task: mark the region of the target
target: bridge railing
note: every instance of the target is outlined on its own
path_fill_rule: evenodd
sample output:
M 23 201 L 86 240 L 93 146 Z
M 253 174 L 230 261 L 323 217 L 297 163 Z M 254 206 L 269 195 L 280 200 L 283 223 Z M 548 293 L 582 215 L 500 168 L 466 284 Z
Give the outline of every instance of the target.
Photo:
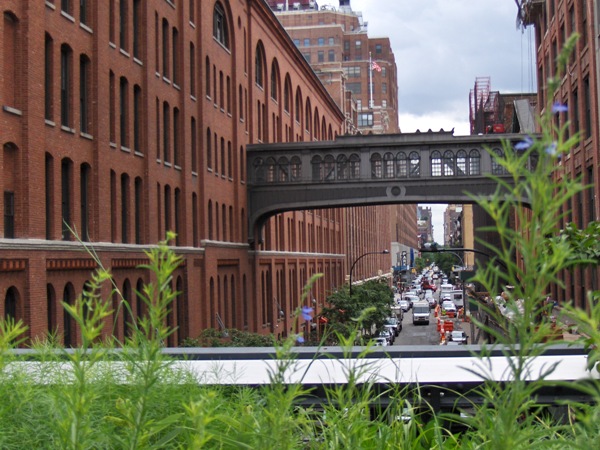
M 495 161 L 490 152 L 503 155 L 502 140 L 516 141 L 522 139 L 520 135 L 453 136 L 446 133 L 442 134 L 443 139 L 432 139 L 428 133 L 415 133 L 409 135 L 412 139 L 397 140 L 397 135 L 383 136 L 340 137 L 334 141 L 301 143 L 254 145 L 248 147 L 248 181 L 250 185 L 262 185 L 304 183 L 338 183 L 383 180 L 461 178 L 473 178 L 484 177 L 488 174 L 506 175 L 505 169 Z M 441 136 L 435 133 L 436 138 Z

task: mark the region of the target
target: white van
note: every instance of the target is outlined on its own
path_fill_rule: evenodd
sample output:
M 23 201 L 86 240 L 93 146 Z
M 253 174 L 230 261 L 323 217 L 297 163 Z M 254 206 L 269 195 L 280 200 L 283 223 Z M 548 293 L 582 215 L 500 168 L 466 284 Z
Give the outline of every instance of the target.
M 454 286 L 451 284 L 441 284 L 440 287 L 440 293 L 439 295 L 440 301 L 446 296 L 453 297 L 450 295 L 454 290 Z
M 453 290 L 452 293 L 452 300 L 458 309 L 463 308 L 464 306 L 464 299 L 462 290 Z
M 430 316 L 430 307 L 428 302 L 423 301 L 419 301 L 414 303 L 412 310 L 413 318 L 413 324 L 422 323 L 429 324 Z

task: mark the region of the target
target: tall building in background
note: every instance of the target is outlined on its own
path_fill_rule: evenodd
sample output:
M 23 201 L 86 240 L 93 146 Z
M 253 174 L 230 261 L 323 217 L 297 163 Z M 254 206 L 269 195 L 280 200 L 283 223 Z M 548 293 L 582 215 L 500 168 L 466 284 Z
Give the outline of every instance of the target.
M 537 104 L 537 95 L 533 93 L 517 93 L 505 94 L 491 89 L 491 77 L 476 77 L 474 86 L 469 95 L 469 115 L 471 134 L 484 134 L 515 133 L 530 134 L 536 132 Z M 485 264 L 487 259 L 485 254 L 490 254 L 490 249 L 483 243 L 500 248 L 500 241 L 498 233 L 490 230 L 495 228 L 495 223 L 481 207 L 475 204 L 462 205 L 461 222 L 461 229 L 463 248 L 475 248 L 479 253 L 465 252 L 465 266 L 471 268 L 475 267 L 475 259 L 480 260 Z
M 580 135 L 580 142 L 561 160 L 562 172 L 571 177 L 580 177 L 583 183 L 592 187 L 580 193 L 565 205 L 561 227 L 573 221 L 579 228 L 585 228 L 590 221 L 598 221 L 600 216 L 600 138 L 599 103 L 598 88 L 600 84 L 600 63 L 598 56 L 600 49 L 600 6 L 598 0 L 581 1 L 569 0 L 551 0 L 543 1 L 519 0 L 518 17 L 523 27 L 534 26 L 537 70 L 539 110 L 543 113 L 547 105 L 557 102 L 568 106 L 568 111 L 558 114 L 556 125 L 561 127 L 568 123 L 567 136 Z M 566 271 L 562 274 L 564 287 L 554 286 L 552 296 L 561 301 L 572 301 L 580 307 L 588 308 L 586 291 L 600 289 L 600 266 Z M 556 59 L 566 40 L 574 32 L 580 36 L 568 61 L 568 67 L 553 98 L 549 98 L 545 81 L 556 73 Z
M 279 214 L 266 223 L 264 243 L 249 247 L 246 172 L 246 145 L 254 143 L 330 140 L 349 131 L 347 117 L 264 1 L 191 0 L 187 1 L 142 0 L 81 2 L 4 0 L 1 4 L 0 43 L 0 209 L 5 213 L 0 225 L 0 316 L 22 319 L 29 328 L 26 336 L 33 340 L 54 332 L 65 346 L 80 346 L 81 338 L 61 302 L 73 304 L 98 264 L 75 239 L 70 230 L 76 230 L 81 240 L 90 244 L 130 307 L 125 309 L 108 284 L 100 294 L 112 302 L 114 313 L 105 322 L 104 333 L 123 341 L 131 331 L 131 325 L 147 312 L 136 292 L 153 279 L 148 270 L 138 267 L 148 261 L 145 252 L 165 238 L 168 229 L 177 233 L 172 249 L 183 258 L 173 276 L 172 289 L 178 293 L 166 322 L 177 330 L 166 344 L 175 345 L 207 328 L 232 328 L 284 336 L 299 329 L 293 312 L 302 304 L 320 308 L 329 293 L 344 284 L 348 271 L 348 241 L 356 254 L 389 247 L 389 225 L 367 209 L 297 211 Z M 354 280 L 389 273 L 391 255 L 372 255 L 355 268 Z M 303 286 L 315 272 L 324 274 L 304 299 Z
M 353 133 L 372 134 L 399 133 L 398 116 L 398 94 L 396 60 L 388 37 L 368 37 L 368 23 L 360 13 L 352 10 L 350 0 L 342 0 L 334 7 L 330 2 L 269 0 L 267 1 L 305 59 L 309 62 L 327 90 L 343 112 L 346 119 L 346 132 Z M 403 253 L 413 254 L 417 246 L 416 237 L 416 205 L 397 205 L 348 209 L 347 223 L 349 227 L 347 234 L 352 237 L 362 227 L 355 223 L 355 216 L 360 217 L 359 211 L 365 211 L 367 215 L 374 215 L 389 224 L 390 230 L 384 235 L 389 236 L 393 265 L 400 265 Z M 360 255 L 360 246 L 354 250 L 353 239 L 349 239 L 348 264 Z
M 422 248 L 425 243 L 434 243 L 433 227 L 432 216 L 432 211 L 431 207 L 419 206 L 417 208 L 417 231 L 419 242 L 419 248 Z
M 292 2 L 284 2 L 280 0 L 266 0 L 304 57 L 308 61 L 331 95 L 358 131 L 364 134 L 373 133 L 377 134 L 396 133 L 400 131 L 398 123 L 398 101 L 397 72 L 395 59 L 388 37 L 371 38 L 368 34 L 368 22 L 364 20 L 361 12 L 353 11 L 349 0 L 342 0 L 335 6 L 321 1 L 321 7 L 316 1 L 304 0 Z
M 444 240 L 443 245 L 446 247 L 463 247 L 462 240 L 461 215 L 462 211 L 462 205 L 449 204 L 445 210 L 443 219 L 444 227 Z

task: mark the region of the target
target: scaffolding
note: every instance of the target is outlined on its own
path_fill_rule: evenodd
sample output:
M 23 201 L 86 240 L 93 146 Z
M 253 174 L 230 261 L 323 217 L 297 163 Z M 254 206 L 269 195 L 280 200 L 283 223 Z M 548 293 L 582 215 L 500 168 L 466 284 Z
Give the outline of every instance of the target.
M 490 77 L 476 77 L 474 88 L 470 92 L 469 98 L 470 108 L 470 128 L 471 134 L 486 134 L 496 132 L 504 132 L 502 113 L 502 103 L 499 91 L 491 91 L 491 81 Z

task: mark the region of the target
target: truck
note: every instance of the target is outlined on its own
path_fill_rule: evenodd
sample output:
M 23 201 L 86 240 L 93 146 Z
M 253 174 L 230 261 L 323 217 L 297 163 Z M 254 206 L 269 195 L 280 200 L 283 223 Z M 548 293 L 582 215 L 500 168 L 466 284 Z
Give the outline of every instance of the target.
M 461 290 L 453 290 L 451 294 L 451 299 L 454 303 L 455 304 L 457 309 L 464 308 L 464 300 L 463 291 Z
M 430 316 L 430 306 L 428 302 L 424 301 L 420 301 L 413 304 L 412 312 L 413 316 L 413 324 L 423 323 L 424 324 L 429 324 Z
M 440 299 L 440 303 L 445 296 L 449 296 L 454 290 L 454 286 L 451 284 L 441 284 L 439 297 Z M 450 298 L 451 300 L 451 295 Z

